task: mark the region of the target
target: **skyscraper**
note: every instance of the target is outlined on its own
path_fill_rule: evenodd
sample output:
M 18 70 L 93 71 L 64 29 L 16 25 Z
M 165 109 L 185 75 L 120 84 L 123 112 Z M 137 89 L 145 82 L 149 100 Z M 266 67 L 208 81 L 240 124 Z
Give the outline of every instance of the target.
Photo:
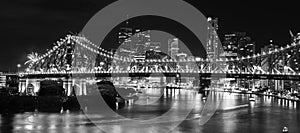
M 283 56 L 281 55 L 276 54 L 272 54 L 262 59 L 261 64 L 262 69 L 267 71 L 268 72 L 272 72 L 272 71 L 274 68 L 280 71 L 283 69 Z M 279 90 L 277 89 L 282 88 L 284 87 L 284 83 L 283 81 L 275 80 L 262 80 L 261 83 L 262 86 L 269 86 L 271 90 L 272 89 Z M 273 40 L 270 40 L 268 44 L 266 46 L 261 49 L 261 53 L 267 53 L 276 49 L 280 47 L 279 46 L 275 44 L 274 44 Z
M 127 45 L 131 42 L 131 38 L 130 38 L 134 33 L 132 28 L 123 27 L 121 28 L 120 29 L 118 37 L 118 40 L 120 41 L 118 41 L 120 45 L 122 44 Z
M 207 57 L 210 59 L 218 59 L 221 51 L 221 45 L 217 34 L 218 26 L 218 18 L 214 18 L 208 17 L 207 22 L 208 20 L 208 30 L 206 46 L 206 50 L 208 55 Z
M 245 57 L 249 55 L 250 56 L 252 56 L 254 53 L 254 44 L 249 36 L 248 35 L 247 37 L 245 32 L 235 32 L 233 33 L 225 34 L 223 41 L 223 46 L 224 52 L 222 55 L 223 57 L 228 58 Z M 249 59 L 245 61 L 241 61 L 232 65 L 230 65 L 230 67 L 237 66 L 243 70 L 246 70 L 248 64 L 249 65 L 253 65 L 255 61 L 253 59 Z M 244 79 L 238 79 L 237 81 L 240 86 L 243 87 L 248 87 L 249 85 L 249 81 Z
M 153 50 L 157 52 L 160 52 L 161 50 L 161 43 L 159 42 L 153 42 L 151 41 L 150 43 L 146 45 L 146 51 Z
M 270 55 L 266 57 L 262 60 L 261 65 L 264 68 L 262 69 L 269 71 L 267 72 L 271 72 L 273 64 L 278 64 L 274 62 L 276 61 L 275 60 L 277 59 L 277 56 L 280 57 L 279 55 Z M 280 47 L 279 46 L 273 43 L 273 40 L 269 40 L 271 41 L 265 46 L 261 49 L 261 53 L 265 53 L 263 52 L 267 53 L 276 49 Z
M 249 56 L 253 55 L 255 50 L 253 49 L 255 48 L 253 43 L 250 37 L 245 35 L 240 37 L 238 41 L 238 56 L 241 57 L 245 57 L 249 55 Z
M 134 50 L 134 46 L 132 44 L 131 36 L 135 35 L 134 34 L 134 32 L 133 28 L 126 27 L 122 27 L 121 29 L 120 27 L 118 38 L 118 42 L 120 45 L 120 47 L 118 49 L 119 54 L 123 55 L 127 55 L 131 56 L 131 54 L 135 52 Z
M 145 31 L 143 31 L 140 29 L 127 28 L 123 27 L 125 28 L 120 28 L 119 35 L 119 44 L 121 45 L 118 51 L 130 57 L 145 55 L 146 48 L 149 44 L 150 46 L 150 32 L 149 30 Z
M 238 35 L 234 33 L 232 34 L 225 34 L 223 44 L 224 53 L 225 57 L 237 57 L 238 49 L 238 37 L 237 37 Z
M 141 56 L 141 55 L 145 55 L 146 49 L 146 48 L 150 43 L 151 39 L 150 41 L 150 32 L 149 30 L 145 31 L 141 31 L 140 29 L 136 29 L 135 32 L 134 36 L 131 37 L 132 42 L 133 44 L 136 48 L 136 55 Z
M 223 42 L 223 48 L 226 56 L 229 57 L 241 57 L 252 56 L 255 52 L 255 47 L 254 43 L 248 35 L 247 37 L 245 32 L 236 32 L 229 34 L 225 34 Z
M 169 39 L 168 42 L 168 53 L 171 57 L 172 59 L 176 59 L 177 53 L 178 55 L 179 47 L 179 42 L 178 38 L 173 38 L 175 39 Z

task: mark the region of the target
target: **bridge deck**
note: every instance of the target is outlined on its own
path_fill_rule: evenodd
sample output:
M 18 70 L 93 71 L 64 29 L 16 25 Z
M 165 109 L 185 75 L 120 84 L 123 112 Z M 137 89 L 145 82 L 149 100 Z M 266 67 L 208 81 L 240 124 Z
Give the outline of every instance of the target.
M 132 72 L 134 73 L 59 73 L 39 74 L 24 74 L 19 76 L 22 78 L 34 78 L 59 77 L 73 78 L 96 77 L 175 77 L 180 74 L 180 77 L 205 77 L 210 78 L 208 77 L 215 78 L 233 78 L 254 79 L 265 79 L 286 80 L 296 80 L 300 81 L 300 75 L 294 75 L 274 74 L 251 74 L 231 73 L 185 73 L 187 72 L 181 73 L 136 73 Z

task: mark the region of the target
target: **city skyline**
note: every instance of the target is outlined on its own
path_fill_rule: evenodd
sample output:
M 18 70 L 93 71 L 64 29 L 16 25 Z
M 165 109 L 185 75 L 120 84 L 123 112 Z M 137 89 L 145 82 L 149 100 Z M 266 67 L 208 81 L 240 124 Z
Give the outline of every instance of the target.
M 0 50 L 0 132 L 74 132 L 141 133 L 163 132 L 190 133 L 249 133 L 272 132 L 293 133 L 300 131 L 300 31 L 298 26 L 300 21 L 297 4 L 288 2 L 223 1 L 179 0 L 68 0 L 61 1 L 55 0 L 41 0 L 19 1 L 4 0 L 0 6 L 2 48 Z

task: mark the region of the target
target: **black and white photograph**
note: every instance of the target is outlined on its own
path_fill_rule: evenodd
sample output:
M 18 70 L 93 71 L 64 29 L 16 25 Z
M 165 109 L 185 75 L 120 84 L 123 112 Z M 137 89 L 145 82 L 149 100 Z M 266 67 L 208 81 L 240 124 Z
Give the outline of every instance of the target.
M 300 5 L 295 1 L 238 1 L 228 0 L 224 1 L 208 0 L 25 0 L 1 0 L 0 5 L 0 36 L 1 40 L 0 49 L 0 133 L 242 133 L 300 133 Z

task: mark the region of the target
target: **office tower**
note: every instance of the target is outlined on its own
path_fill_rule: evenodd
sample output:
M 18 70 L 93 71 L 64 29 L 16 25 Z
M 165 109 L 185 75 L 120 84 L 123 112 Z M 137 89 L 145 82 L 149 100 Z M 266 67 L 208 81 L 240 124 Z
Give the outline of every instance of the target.
M 207 39 L 206 46 L 206 50 L 208 59 L 218 59 L 220 54 L 221 54 L 221 47 L 222 49 L 220 42 L 220 41 L 217 34 L 218 26 L 218 18 L 212 18 L 210 17 L 207 19 L 208 25 Z
M 175 39 L 169 39 L 168 42 L 168 51 L 169 57 L 170 55 L 172 59 L 176 59 L 177 53 L 178 55 L 179 47 L 179 42 L 178 38 L 173 38 Z

